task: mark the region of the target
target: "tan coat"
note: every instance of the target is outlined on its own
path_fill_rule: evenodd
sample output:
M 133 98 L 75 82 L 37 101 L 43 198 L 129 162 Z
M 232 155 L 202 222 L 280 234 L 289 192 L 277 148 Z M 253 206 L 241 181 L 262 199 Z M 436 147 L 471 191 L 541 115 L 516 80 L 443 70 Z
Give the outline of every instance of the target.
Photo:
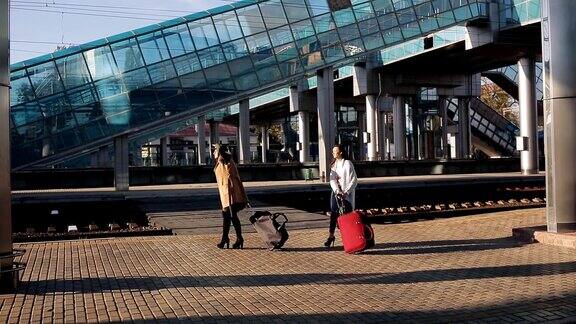
M 243 204 L 247 203 L 247 197 L 242 183 L 239 176 L 235 163 L 231 160 L 229 163 L 225 164 L 219 162 L 218 161 L 214 170 L 217 181 L 221 201 L 222 209 L 224 209 L 234 204 L 242 203 Z

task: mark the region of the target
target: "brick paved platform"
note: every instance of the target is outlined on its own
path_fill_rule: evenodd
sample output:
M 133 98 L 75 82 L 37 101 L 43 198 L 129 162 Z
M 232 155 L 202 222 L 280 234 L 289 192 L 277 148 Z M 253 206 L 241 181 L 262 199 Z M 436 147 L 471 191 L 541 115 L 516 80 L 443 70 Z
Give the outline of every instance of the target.
M 262 249 L 256 234 L 246 234 L 246 250 L 217 250 L 214 246 L 219 237 L 211 234 L 185 236 L 111 239 L 25 244 L 16 247 L 28 249 L 22 260 L 28 263 L 18 294 L 0 296 L 0 322 L 126 322 L 151 323 L 164 320 L 267 323 L 300 322 L 425 322 L 472 321 L 513 322 L 576 321 L 576 255 L 572 249 L 538 244 L 521 244 L 510 237 L 512 228 L 544 224 L 544 209 L 533 209 L 423 222 L 375 226 L 377 247 L 361 255 L 345 255 L 339 246 L 330 251 L 319 247 L 325 238 L 327 231 L 319 229 L 293 231 L 284 251 L 272 252 Z

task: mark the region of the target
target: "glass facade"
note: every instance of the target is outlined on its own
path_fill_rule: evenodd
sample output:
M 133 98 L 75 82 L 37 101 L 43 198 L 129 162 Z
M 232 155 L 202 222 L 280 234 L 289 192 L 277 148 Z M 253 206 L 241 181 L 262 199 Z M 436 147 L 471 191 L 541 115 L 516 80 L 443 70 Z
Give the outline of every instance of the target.
M 66 150 L 94 142 L 134 128 L 142 128 L 167 116 L 183 112 L 207 112 L 227 104 L 240 96 L 265 89 L 274 90 L 286 85 L 290 80 L 310 74 L 325 66 L 348 64 L 359 55 L 400 44 L 411 39 L 474 19 L 486 17 L 486 0 L 351 0 L 348 6 L 335 6 L 327 0 L 247 0 L 128 32 L 12 65 L 12 128 L 13 166 L 17 167 Z

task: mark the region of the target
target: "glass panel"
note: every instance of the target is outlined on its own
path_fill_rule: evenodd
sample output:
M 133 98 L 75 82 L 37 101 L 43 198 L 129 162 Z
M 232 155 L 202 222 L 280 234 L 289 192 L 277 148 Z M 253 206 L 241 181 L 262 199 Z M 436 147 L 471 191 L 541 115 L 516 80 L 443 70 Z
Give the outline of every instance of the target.
M 410 0 L 393 0 L 394 6 L 396 10 L 399 10 L 410 7 L 412 4 Z
M 135 69 L 144 66 L 143 60 L 142 56 L 135 39 L 130 39 L 117 43 L 111 45 L 112 51 L 116 60 L 120 72 L 123 72 Z
M 155 33 L 142 36 L 138 37 L 138 41 L 140 45 L 141 50 L 145 60 L 146 64 L 152 64 L 161 61 L 166 60 L 170 58 L 166 44 L 163 36 L 161 32 L 155 32 Z
M 80 88 L 75 91 L 68 94 L 68 100 L 73 109 L 74 108 L 87 105 L 98 101 L 98 98 L 96 97 L 96 93 L 95 89 L 91 86 L 87 86 Z
M 297 74 L 302 72 L 302 66 L 299 58 L 296 57 L 286 61 L 279 63 L 279 66 L 282 73 L 284 77 L 289 77 Z
M 262 12 L 262 16 L 267 27 L 269 29 L 275 28 L 284 25 L 288 24 L 284 11 L 280 2 L 280 0 L 271 0 L 266 2 L 259 4 L 261 12 Z
M 175 57 L 189 53 L 194 51 L 194 46 L 187 25 L 181 25 L 163 30 L 164 35 L 167 43 L 168 48 L 172 57 Z
M 245 74 L 254 70 L 250 57 L 245 57 L 229 62 L 230 71 L 231 71 L 233 77 L 239 76 L 240 75 Z M 210 78 L 210 76 L 207 77 Z
M 306 5 L 303 0 L 282 0 L 283 5 L 287 16 L 289 21 L 292 22 L 298 21 L 309 17 L 308 11 L 306 9 Z
M 199 71 L 182 77 L 180 79 L 182 86 L 187 97 L 188 101 L 191 105 L 199 106 L 210 102 L 213 100 L 210 91 L 207 87 L 203 72 Z
M 225 62 L 225 58 L 223 53 L 220 47 L 218 46 L 214 46 L 216 47 L 209 48 L 202 51 L 198 52 L 199 59 L 201 63 L 201 65 L 205 68 L 218 64 Z
M 67 100 L 64 96 L 56 95 L 57 96 L 48 97 L 43 99 L 39 101 L 40 106 L 46 117 L 47 116 L 51 116 L 55 115 L 60 114 L 68 110 L 70 110 L 70 106 Z
M 242 57 L 248 55 L 248 49 L 246 43 L 244 39 L 241 39 L 236 41 L 228 43 L 222 45 L 224 53 L 225 56 L 227 60 L 231 60 Z
M 115 62 L 110 50 L 111 49 L 107 46 L 102 47 L 87 51 L 83 53 L 91 75 L 93 80 L 96 81 L 113 75 L 118 73 L 118 69 Z
M 364 20 L 367 19 L 374 17 L 374 12 L 370 3 L 365 3 L 357 5 L 353 7 L 355 15 L 358 21 Z
M 376 19 L 377 18 L 370 18 L 372 19 L 365 20 L 358 23 L 358 26 L 362 35 L 365 35 L 372 34 L 379 31 L 381 29 L 380 28 Z
M 158 98 L 162 99 L 174 96 L 182 92 L 182 86 L 179 79 L 175 78 L 161 83 L 155 84 L 154 89 L 157 91 L 148 91 L 144 94 L 152 101 L 154 100 L 157 92 Z
M 308 4 L 307 4 L 309 11 L 310 12 L 312 16 L 317 16 L 325 13 L 330 12 L 330 8 L 328 5 L 327 0 L 307 0 Z
M 45 118 L 45 122 L 44 126 L 50 134 L 54 134 L 60 131 L 71 128 L 76 127 L 77 125 L 72 112 L 64 112 L 64 113 L 57 115 Z
M 341 27 L 346 25 L 351 24 L 356 22 L 352 8 L 348 8 L 348 9 L 341 10 L 334 13 L 334 19 L 338 27 Z
M 22 125 L 27 124 L 40 119 L 43 118 L 43 114 L 37 102 L 30 102 L 22 105 L 16 106 L 10 108 L 10 113 L 13 119 L 15 128 Z
M 391 1 L 392 0 L 374 0 L 372 1 L 375 12 L 379 15 L 381 15 L 387 13 L 393 13 L 395 10 Z
M 101 100 L 102 110 L 108 124 L 114 126 L 124 126 L 129 125 L 130 121 L 130 100 L 126 92 L 118 95 Z
M 21 70 L 16 72 L 11 73 L 10 80 L 11 89 L 10 92 L 10 105 L 13 106 L 17 105 L 21 103 L 30 101 L 35 99 L 34 91 L 25 70 Z
M 285 26 L 272 30 L 269 31 L 269 35 L 272 42 L 273 46 L 277 46 L 279 45 L 288 43 L 293 41 L 294 40 L 289 26 Z
M 54 142 L 54 146 L 57 151 L 60 151 L 74 147 L 82 144 L 81 138 L 79 133 L 78 135 L 77 129 L 69 129 L 67 130 L 63 130 L 58 134 L 52 137 Z M 70 115 L 70 118 L 73 119 L 73 115 Z
M 416 16 L 413 9 L 411 8 L 407 8 L 407 9 L 399 11 L 397 13 L 399 24 L 406 24 L 416 20 Z
M 454 15 L 452 11 L 448 11 L 441 14 L 437 15 L 437 20 L 440 27 L 451 25 L 455 23 L 456 22 L 455 19 Z
M 126 92 L 127 91 L 131 91 L 137 89 L 142 88 L 151 84 L 151 82 L 146 68 L 143 68 L 136 70 L 123 74 L 122 77 Z
M 358 38 L 360 35 L 360 33 L 356 24 L 352 24 L 354 25 L 350 25 L 338 29 L 339 34 L 342 41 L 346 41 L 352 39 Z
M 235 13 L 233 12 L 227 12 L 214 16 L 213 17 L 215 26 L 219 37 L 221 42 L 225 42 L 237 39 L 243 36 Z
M 471 12 L 468 6 L 464 6 L 456 9 L 454 9 L 454 14 L 455 16 L 457 21 L 463 21 L 469 19 L 471 16 Z
M 398 26 L 398 22 L 395 14 L 394 13 L 390 13 L 379 17 L 378 18 L 379 23 L 382 29 L 387 29 L 392 28 Z
M 328 47 L 323 50 L 324 56 L 326 63 L 329 63 L 345 58 L 345 55 L 343 50 L 340 44 L 339 44 L 332 46 Z
M 292 29 L 294 37 L 296 40 L 304 38 L 311 36 L 313 36 L 315 33 L 313 26 L 310 20 L 308 19 L 299 22 L 292 25 Z
M 392 29 L 386 30 L 383 34 L 385 43 L 388 45 L 388 44 L 392 44 L 403 40 L 402 33 L 401 33 L 399 28 L 394 28 Z
M 451 10 L 450 1 L 451 0 L 432 0 L 432 4 L 434 9 L 434 12 L 437 13 L 445 12 Z
M 316 51 L 302 58 L 302 64 L 304 68 L 304 69 L 309 70 L 313 69 L 324 64 L 324 61 L 322 57 L 322 52 L 320 51 Z
M 353 41 L 344 42 L 342 45 L 344 49 L 346 56 L 351 56 L 359 54 L 365 51 L 363 43 L 361 39 L 351 40 Z
M 297 58 L 298 54 L 298 52 L 295 43 L 291 43 L 287 44 L 275 47 L 274 50 L 275 53 L 278 61 L 284 61 L 292 59 Z
M 190 54 L 173 59 L 174 64 L 176 71 L 179 76 L 197 71 L 201 69 L 200 63 L 196 53 L 190 53 Z
M 170 61 L 162 62 L 152 66 L 148 66 L 148 71 L 153 84 L 165 81 L 169 79 L 175 78 L 177 74 L 174 67 Z
M 235 82 L 236 88 L 240 91 L 245 91 L 259 87 L 259 83 L 255 73 L 248 73 L 250 74 L 246 74 L 239 76 L 234 77 L 234 84 Z
M 259 9 L 257 5 L 250 6 L 237 10 L 238 19 L 242 28 L 244 36 L 247 36 L 265 31 L 265 26 L 260 13 Z
M 93 120 L 102 116 L 102 112 L 100 108 L 100 102 L 95 102 L 85 106 L 79 107 L 74 109 L 73 112 L 78 125 L 82 125 L 90 123 Z M 82 134 L 82 129 L 81 132 Z
M 335 30 L 324 33 L 320 34 L 319 33 L 318 38 L 322 47 L 330 46 L 339 42 L 340 42 L 340 39 L 336 30 Z
M 328 14 L 313 18 L 312 20 L 317 33 L 320 33 L 328 31 L 333 29 L 336 27 L 335 23 L 332 18 L 332 16 L 329 12 Z
M 214 27 L 210 18 L 206 18 L 201 20 L 191 22 L 188 24 L 192 37 L 194 44 L 197 50 L 203 49 L 217 44 L 219 43 L 217 35 Z
M 79 129 L 80 132 L 86 141 L 92 141 L 104 137 L 108 132 L 108 130 L 105 119 L 101 118 L 101 119 L 88 123 Z
M 53 61 L 48 62 L 28 69 L 28 73 L 37 97 L 42 97 L 50 95 L 59 92 L 63 90 L 63 88 L 60 77 L 57 71 Z
M 257 68 L 257 73 L 258 77 L 262 83 L 269 83 L 277 81 L 281 79 L 282 77 L 280 70 L 276 65 L 266 67 L 262 68 Z
M 91 82 L 89 73 L 85 62 L 81 54 L 77 54 L 69 56 L 57 60 L 56 64 L 63 81 L 66 88 L 72 88 L 83 85 L 87 83 Z
M 377 33 L 372 35 L 366 36 L 364 36 L 364 40 L 365 46 L 367 50 L 370 50 L 382 47 L 384 46 L 384 42 L 381 33 Z
M 317 39 L 316 36 L 313 36 L 308 38 L 297 41 L 296 43 L 300 51 L 300 54 L 303 55 L 309 54 L 320 50 L 320 44 Z
M 119 75 L 114 77 L 110 78 L 99 81 L 95 83 L 95 87 L 96 87 L 99 98 L 101 99 L 109 97 L 114 96 L 121 93 L 126 91 L 122 78 Z
M 416 36 L 421 35 L 421 32 L 419 26 L 417 22 L 410 22 L 412 23 L 405 24 L 401 26 L 402 33 L 405 39 L 408 38 Z

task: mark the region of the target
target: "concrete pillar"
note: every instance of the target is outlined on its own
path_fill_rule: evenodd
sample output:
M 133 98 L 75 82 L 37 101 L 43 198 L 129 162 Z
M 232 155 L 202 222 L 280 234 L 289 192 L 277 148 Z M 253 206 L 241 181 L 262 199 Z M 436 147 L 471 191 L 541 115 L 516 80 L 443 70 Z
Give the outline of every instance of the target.
M 127 135 L 125 135 L 114 138 L 114 144 L 115 156 L 114 163 L 115 187 L 116 191 L 125 191 L 129 190 L 129 152 L 128 139 Z
M 377 127 L 376 123 L 378 108 L 376 102 L 376 95 L 366 95 L 366 130 L 369 135 L 369 142 L 367 145 L 367 157 L 368 161 L 377 161 L 377 144 L 378 138 Z
M 16 273 L 10 271 L 13 269 L 13 260 L 11 256 L 13 252 L 12 235 L 11 194 L 11 187 L 10 176 L 11 172 L 10 157 L 10 134 L 9 121 L 10 117 L 9 113 L 10 107 L 9 91 L 10 81 L 9 58 L 10 45 L 9 42 L 9 1 L 0 1 L 0 153 L 0 192 L 0 272 L 0 293 L 9 292 L 15 289 L 18 277 Z
M 395 151 L 394 160 L 404 160 L 407 158 L 406 151 L 406 115 L 405 98 L 401 96 L 394 97 L 393 112 L 393 123 L 394 143 Z
M 576 159 L 576 97 L 576 63 L 574 56 L 576 49 L 576 34 L 573 29 L 576 24 L 576 0 L 543 0 L 542 5 L 542 44 L 544 75 L 544 108 L 546 165 L 547 201 L 547 217 L 548 231 L 553 232 L 571 231 L 576 230 L 576 170 L 574 166 Z
M 378 160 L 386 160 L 388 156 L 388 149 L 389 145 L 388 136 L 389 135 L 387 130 L 388 128 L 388 114 L 384 111 L 379 111 L 377 120 L 378 130 Z
M 310 162 L 310 138 L 309 121 L 310 117 L 309 116 L 309 112 L 305 111 L 298 111 L 298 129 L 299 141 L 301 144 L 301 149 L 299 152 L 299 160 L 301 163 Z
M 458 129 L 457 158 L 464 159 L 470 157 L 470 150 L 471 140 L 470 125 L 469 98 L 465 97 L 458 97 Z
M 520 153 L 521 161 L 521 170 L 522 174 L 533 174 L 538 173 L 538 149 L 537 126 L 537 107 L 536 90 L 535 61 L 533 58 L 521 58 L 518 63 L 519 93 L 520 117 L 520 135 L 524 140 L 527 145 Z
M 197 148 L 198 164 L 203 166 L 206 162 L 206 151 L 205 124 L 205 117 L 206 116 L 202 115 L 198 117 L 198 121 L 196 127 L 197 137 L 197 141 L 198 143 Z
M 238 141 L 238 150 L 239 148 L 238 156 L 240 164 L 246 164 L 250 163 L 250 128 L 249 105 L 249 99 L 244 99 L 239 102 L 239 118 Z
M 445 96 L 439 96 L 438 102 L 440 113 L 441 121 L 442 143 L 442 147 L 443 157 L 446 159 L 450 158 L 450 146 L 448 142 L 448 116 L 447 112 L 448 108 L 448 98 Z
M 319 156 L 319 163 L 320 179 L 325 182 L 329 181 L 329 174 L 330 164 L 332 157 L 331 151 L 334 145 L 335 129 L 334 114 L 335 104 L 334 99 L 333 68 L 329 67 L 319 70 L 317 73 L 317 98 L 318 120 L 318 134 Z
M 261 129 L 261 137 L 262 135 L 261 143 L 261 147 L 262 163 L 267 163 L 267 156 L 269 141 L 269 131 L 267 126 L 262 126 Z
M 169 161 L 168 146 L 170 142 L 170 141 L 169 137 L 164 137 L 160 139 L 161 155 L 161 166 L 167 166 L 170 164 Z
M 352 157 L 357 160 L 362 161 L 366 159 L 365 145 L 363 139 L 363 135 L 365 131 L 366 133 L 366 122 L 365 111 L 358 111 L 357 109 L 357 123 L 359 135 L 356 141 L 356 144 L 359 148 L 359 155 L 357 156 L 352 156 L 352 152 L 349 152 L 349 156 L 352 160 Z
M 214 144 L 216 144 L 220 142 L 219 130 L 219 126 L 220 122 L 216 121 L 210 121 L 209 125 L 210 127 L 210 141 L 209 143 L 211 148 Z

